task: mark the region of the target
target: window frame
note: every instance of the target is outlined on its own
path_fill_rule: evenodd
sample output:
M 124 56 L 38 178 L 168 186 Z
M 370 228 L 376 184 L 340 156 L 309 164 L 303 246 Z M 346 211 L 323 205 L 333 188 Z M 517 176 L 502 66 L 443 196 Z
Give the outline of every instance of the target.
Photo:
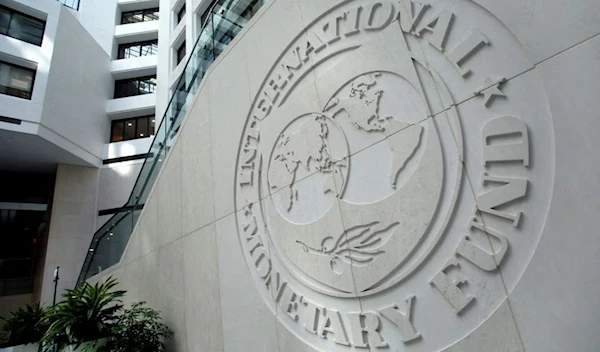
M 179 11 L 178 10 L 176 14 L 177 20 L 177 25 L 185 18 L 186 12 L 186 4 L 184 3 L 182 7 L 181 7 Z
M 10 14 L 10 18 L 8 22 L 7 29 L 6 33 L 0 32 L 0 34 L 17 40 L 41 47 L 43 42 L 45 33 L 46 25 L 46 21 L 13 9 L 0 4 L 0 9 L 5 9 Z M 42 31 L 41 35 L 39 39 L 39 45 L 36 41 L 35 43 L 19 38 L 9 35 L 11 27 L 10 27 L 13 22 L 13 19 L 15 14 L 31 20 L 33 20 L 42 24 Z
M 32 74 L 31 88 L 30 91 L 19 90 L 15 88 L 7 87 L 6 88 L 17 90 L 21 92 L 25 92 L 27 93 L 27 97 L 20 96 L 14 94 L 0 93 L 0 95 L 4 95 L 11 96 L 22 99 L 30 100 L 32 99 L 35 82 L 36 77 L 37 73 L 37 70 L 25 67 L 15 64 L 0 60 L 0 65 L 3 65 L 2 64 L 17 68 L 23 70 L 31 72 Z
M 117 99 L 129 97 L 149 94 L 153 94 L 156 90 L 156 75 L 152 75 L 148 76 L 145 76 L 126 79 L 119 80 L 115 80 L 114 95 L 113 94 L 114 99 Z M 117 85 L 122 84 L 128 83 L 132 83 L 135 82 L 137 94 L 125 95 L 121 96 L 119 92 Z M 140 83 L 145 82 L 150 80 L 154 78 L 154 90 L 149 93 L 140 93 Z
M 148 137 L 154 136 L 155 132 L 155 115 L 144 115 L 130 118 L 115 120 L 111 121 L 111 126 L 110 131 L 109 142 L 112 143 L 128 141 L 145 138 L 150 138 Z M 126 139 L 125 136 L 125 124 L 129 121 L 134 121 L 135 125 L 134 137 Z M 122 126 L 121 129 L 122 132 L 120 140 L 114 138 L 115 136 L 114 134 L 115 126 L 120 124 Z M 145 131 L 140 131 L 139 127 L 140 123 L 138 122 L 145 120 L 147 123 Z M 140 136 L 140 132 L 143 132 L 144 136 Z
M 158 14 L 159 12 L 159 8 L 157 7 L 155 8 L 145 9 L 130 11 L 122 12 L 121 15 L 121 25 L 127 24 L 131 24 L 149 22 L 153 21 L 158 20 L 160 19 Z M 142 17 L 142 21 L 128 21 L 126 20 L 126 16 L 133 15 L 137 14 L 135 13 L 141 13 Z M 154 19 L 146 19 L 146 17 L 150 15 L 156 13 L 158 18 Z
M 135 58 L 149 56 L 156 56 L 158 52 L 158 39 L 146 41 L 136 42 L 121 44 L 119 44 L 117 52 L 117 60 L 124 59 Z M 125 57 L 124 54 L 126 49 L 135 47 L 138 46 L 140 51 L 140 56 L 133 56 Z M 149 55 L 142 55 L 144 45 L 155 45 L 157 46 L 156 50 L 153 54 Z
M 178 47 L 175 54 L 176 54 L 176 66 L 178 66 L 185 58 L 187 53 L 186 48 L 186 41 L 184 40 L 182 44 Z

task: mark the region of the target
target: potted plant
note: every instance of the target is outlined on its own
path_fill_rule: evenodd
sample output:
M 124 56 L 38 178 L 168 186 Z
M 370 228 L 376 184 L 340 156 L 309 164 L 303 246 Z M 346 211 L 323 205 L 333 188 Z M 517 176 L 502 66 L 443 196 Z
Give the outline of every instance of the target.
M 69 290 L 63 295 L 65 299 L 54 306 L 49 312 L 47 318 L 49 326 L 42 338 L 42 351 L 52 351 L 75 350 L 81 347 L 84 352 L 96 349 L 102 340 L 110 336 L 117 322 L 118 314 L 123 308 L 121 298 L 125 295 L 125 291 L 115 290 L 116 280 L 109 278 L 105 283 L 92 285 L 87 282 L 75 289 Z
M 172 337 L 173 333 L 166 325 L 161 322 L 160 312 L 144 306 L 146 302 L 139 302 L 132 305 L 130 309 L 125 309 L 118 317 L 111 336 L 103 347 L 98 351 L 115 352 L 162 352 L 165 350 L 164 341 Z
M 38 344 L 48 327 L 46 316 L 49 309 L 43 308 L 38 302 L 18 309 L 5 318 L 0 318 L 0 324 L 3 337 L 3 341 L 0 347 L 19 346 L 23 345 Z M 20 348 L 20 350 L 37 350 L 37 345 L 24 348 Z

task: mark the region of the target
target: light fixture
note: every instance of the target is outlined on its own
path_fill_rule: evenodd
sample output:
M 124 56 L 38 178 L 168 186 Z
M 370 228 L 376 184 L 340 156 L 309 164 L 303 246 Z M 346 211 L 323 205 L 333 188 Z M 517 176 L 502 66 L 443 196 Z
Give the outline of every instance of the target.
M 128 123 L 128 126 L 131 127 L 132 125 L 132 123 Z
M 143 137 L 145 135 L 142 133 L 140 133 L 140 136 Z

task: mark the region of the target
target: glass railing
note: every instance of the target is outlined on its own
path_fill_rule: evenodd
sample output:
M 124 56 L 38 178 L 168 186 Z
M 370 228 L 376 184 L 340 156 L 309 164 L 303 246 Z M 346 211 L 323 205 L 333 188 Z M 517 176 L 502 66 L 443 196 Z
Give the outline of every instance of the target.
M 94 235 L 76 285 L 81 285 L 85 280 L 119 262 L 135 226 L 141 210 L 147 199 L 165 159 L 180 129 L 182 121 L 192 104 L 201 82 L 208 68 L 267 0 L 217 0 L 211 5 L 200 35 L 188 60 L 164 115 L 134 186 L 128 201 L 123 208 L 99 229 Z

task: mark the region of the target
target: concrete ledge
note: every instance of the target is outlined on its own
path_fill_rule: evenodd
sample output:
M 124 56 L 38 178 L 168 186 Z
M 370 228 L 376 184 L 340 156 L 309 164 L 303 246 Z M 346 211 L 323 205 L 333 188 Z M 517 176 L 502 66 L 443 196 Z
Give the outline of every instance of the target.
M 137 116 L 149 115 L 155 113 L 156 99 L 156 93 L 122 98 L 112 99 L 107 102 L 107 113 L 110 119 L 114 120 Z
M 143 138 L 133 140 L 118 142 L 105 144 L 103 152 L 103 159 L 111 159 L 124 157 L 147 153 L 149 150 L 152 143 L 153 137 Z
M 157 56 L 147 56 L 143 57 L 115 60 L 111 62 L 110 70 L 115 80 L 145 76 L 156 75 L 157 69 Z
M 125 12 L 151 8 L 159 7 L 159 0 L 118 0 L 117 4 L 121 10 L 121 11 Z
M 118 44 L 122 43 L 142 41 L 158 39 L 159 21 L 152 21 L 150 22 L 137 23 L 129 24 L 117 25 L 115 28 L 115 39 Z

